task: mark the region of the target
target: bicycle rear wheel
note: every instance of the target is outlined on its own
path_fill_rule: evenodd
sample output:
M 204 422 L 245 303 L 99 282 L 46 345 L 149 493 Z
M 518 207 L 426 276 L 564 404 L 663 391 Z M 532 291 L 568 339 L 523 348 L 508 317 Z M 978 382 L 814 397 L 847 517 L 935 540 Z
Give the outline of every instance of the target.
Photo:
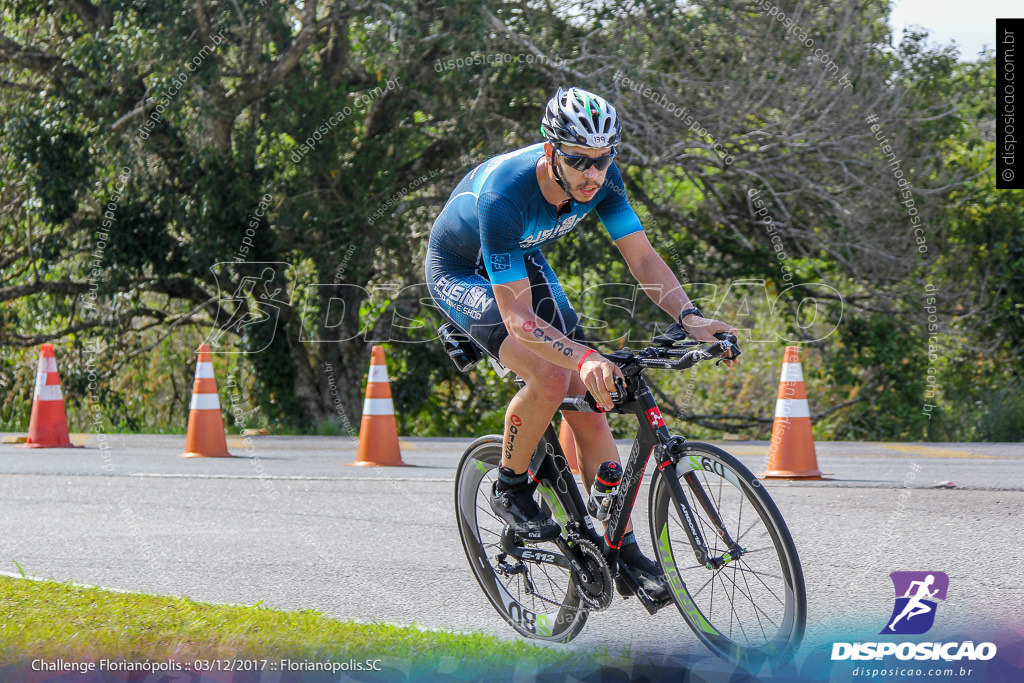
M 572 582 L 569 571 L 555 565 L 520 561 L 510 555 L 505 556 L 500 543 L 504 522 L 493 513 L 488 503 L 491 487 L 496 478 L 501 456 L 501 436 L 488 436 L 475 441 L 462 457 L 457 471 L 455 491 L 455 508 L 461 540 L 472 570 L 485 594 L 498 613 L 518 632 L 525 637 L 567 643 L 583 629 L 588 615 Z M 542 479 L 535 494 L 542 507 L 550 511 L 564 529 L 566 525 L 566 510 L 572 509 L 555 483 Z
M 650 521 L 657 557 L 668 578 L 677 607 L 695 634 L 716 654 L 754 670 L 770 660 L 782 661 L 792 656 L 802 639 L 806 622 L 806 595 L 802 570 L 793 539 L 777 507 L 755 476 L 729 453 L 707 444 L 689 442 L 673 473 L 669 468 L 656 477 L 650 494 Z M 697 562 L 685 528 L 685 521 L 670 495 L 666 477 L 677 477 L 712 557 L 723 558 L 730 549 L 714 526 L 711 515 L 698 501 L 692 487 L 700 486 L 723 522 L 726 533 L 743 549 L 738 558 L 724 560 L 726 564 L 710 569 Z

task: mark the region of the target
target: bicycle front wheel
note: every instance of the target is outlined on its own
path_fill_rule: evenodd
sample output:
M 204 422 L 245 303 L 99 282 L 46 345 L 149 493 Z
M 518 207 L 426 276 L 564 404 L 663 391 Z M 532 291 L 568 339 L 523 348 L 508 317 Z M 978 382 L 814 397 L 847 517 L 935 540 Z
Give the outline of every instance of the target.
M 759 480 L 733 456 L 710 444 L 688 443 L 674 470 L 666 469 L 655 478 L 650 494 L 650 521 L 657 557 L 668 578 L 675 603 L 694 633 L 716 654 L 754 670 L 770 660 L 782 661 L 792 656 L 802 639 L 806 622 L 806 593 L 801 565 L 788 526 Z M 698 562 L 687 534 L 685 519 L 670 494 L 668 476 L 677 478 L 708 548 L 708 555 L 719 560 L 710 568 Z M 716 528 L 715 517 L 720 518 L 722 529 Z
M 566 643 L 576 636 L 585 626 L 588 614 L 579 597 L 568 570 L 554 565 L 519 560 L 503 551 L 500 542 L 505 523 L 494 514 L 489 505 L 490 490 L 497 477 L 497 470 L 501 457 L 501 436 L 488 436 L 475 441 L 462 457 L 457 471 L 455 493 L 455 508 L 461 539 L 471 568 L 485 594 L 497 612 L 520 634 L 529 638 Z M 559 490 L 557 483 L 542 479 L 535 494 L 540 505 L 551 513 L 565 530 L 567 522 L 567 511 L 572 509 L 566 494 Z

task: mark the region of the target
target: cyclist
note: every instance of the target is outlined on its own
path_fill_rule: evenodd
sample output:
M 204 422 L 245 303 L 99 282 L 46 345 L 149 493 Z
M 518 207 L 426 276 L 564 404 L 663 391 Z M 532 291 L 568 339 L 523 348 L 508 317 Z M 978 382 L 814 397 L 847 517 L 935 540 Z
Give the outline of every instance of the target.
M 426 258 L 426 279 L 431 297 L 444 316 L 525 382 L 506 411 L 502 461 L 490 500 L 491 508 L 525 540 L 544 541 L 558 537 L 561 527 L 534 502 L 527 472 L 532 454 L 564 396 L 589 390 L 603 410 L 611 410 L 615 379 L 622 376 L 620 368 L 587 345 L 579 320 L 539 248 L 570 232 L 593 209 L 647 295 L 698 341 L 715 342 L 714 333 L 736 331 L 728 323 L 704 318 L 684 292 L 675 275 L 651 245 L 625 195 L 622 178 L 613 161 L 622 128 L 614 107 L 596 94 L 574 87 L 559 90 L 546 106 L 540 129 L 545 141 L 492 158 L 472 170 L 456 187 L 432 227 Z M 572 412 L 565 414 L 577 443 L 584 485 L 589 489 L 601 461 L 620 461 L 605 414 Z M 667 589 L 656 563 L 641 553 L 629 524 L 619 556 L 637 572 L 652 598 L 667 597 Z

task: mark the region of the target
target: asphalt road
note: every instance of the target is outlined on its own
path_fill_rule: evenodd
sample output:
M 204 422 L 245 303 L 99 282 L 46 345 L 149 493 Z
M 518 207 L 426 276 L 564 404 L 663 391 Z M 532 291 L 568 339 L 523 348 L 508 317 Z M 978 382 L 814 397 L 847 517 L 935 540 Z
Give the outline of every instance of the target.
M 355 460 L 355 441 L 342 437 L 253 437 L 248 448 L 239 437 L 228 437 L 233 459 L 180 459 L 183 436 L 110 436 L 104 450 L 89 436 L 86 448 L 31 450 L 0 444 L 0 572 L 30 575 L 127 590 L 180 595 L 217 603 L 263 604 L 284 609 L 313 608 L 334 617 L 486 632 L 503 637 L 517 637 L 492 610 L 469 571 L 456 528 L 452 501 L 455 466 L 469 439 L 402 439 L 405 468 L 362 468 L 345 466 Z M 1018 569 L 1024 561 L 1024 529 L 1019 521 L 1024 502 L 1024 447 L 1020 444 L 817 443 L 818 463 L 831 480 L 811 482 L 765 482 L 794 535 L 806 575 L 809 604 L 807 648 L 842 629 L 882 628 L 894 605 L 889 573 L 896 570 L 942 570 L 950 576 L 949 595 L 930 638 L 1018 620 L 1024 596 Z M 652 618 L 634 601 L 617 600 L 609 610 L 593 616 L 574 646 L 630 647 L 635 654 L 672 657 L 708 655 L 675 611 L 666 608 Z M 764 469 L 767 442 L 727 442 L 721 444 L 756 472 Z M 648 545 L 645 489 L 640 493 L 634 518 L 642 544 Z

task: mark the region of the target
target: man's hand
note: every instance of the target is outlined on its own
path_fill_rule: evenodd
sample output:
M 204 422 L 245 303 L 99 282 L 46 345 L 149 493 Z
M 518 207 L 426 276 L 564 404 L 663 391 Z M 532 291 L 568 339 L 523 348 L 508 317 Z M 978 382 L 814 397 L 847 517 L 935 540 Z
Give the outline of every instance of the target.
M 719 341 L 714 334 L 724 332 L 737 336 L 737 330 L 727 323 L 717 320 L 704 318 L 692 312 L 684 318 L 680 322 L 688 334 L 699 342 L 713 343 Z M 739 361 L 733 359 L 731 351 L 724 357 L 722 362 L 731 367 Z
M 615 364 L 597 353 L 591 353 L 584 361 L 580 368 L 580 376 L 588 390 L 595 399 L 599 407 L 608 412 L 615 406 L 610 394 L 617 389 L 615 382 L 616 377 L 624 379 L 621 369 Z

